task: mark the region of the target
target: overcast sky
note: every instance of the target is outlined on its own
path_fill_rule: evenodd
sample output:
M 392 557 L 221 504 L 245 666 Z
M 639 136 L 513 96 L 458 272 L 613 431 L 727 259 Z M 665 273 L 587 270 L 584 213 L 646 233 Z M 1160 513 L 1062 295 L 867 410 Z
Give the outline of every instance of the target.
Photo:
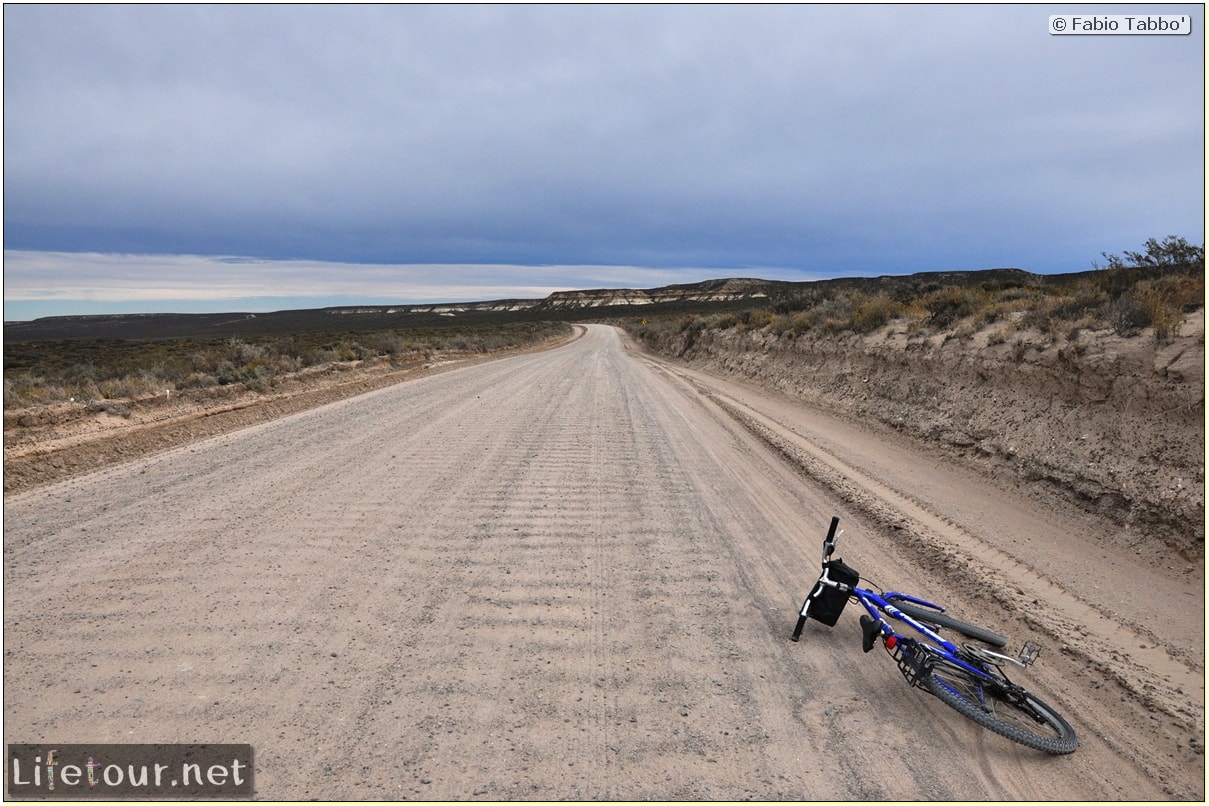
M 804 279 L 1012 266 L 1044 273 L 1087 270 L 1103 251 L 1118 253 L 1171 233 L 1204 242 L 1204 23 L 1202 6 L 1139 6 L 1137 10 L 1191 15 L 1190 36 L 1052 36 L 1050 13 L 1129 13 L 1124 6 L 350 6 L 14 5 L 4 6 L 4 319 L 88 312 L 261 310 L 334 304 L 540 297 L 556 289 L 654 286 L 728 276 Z

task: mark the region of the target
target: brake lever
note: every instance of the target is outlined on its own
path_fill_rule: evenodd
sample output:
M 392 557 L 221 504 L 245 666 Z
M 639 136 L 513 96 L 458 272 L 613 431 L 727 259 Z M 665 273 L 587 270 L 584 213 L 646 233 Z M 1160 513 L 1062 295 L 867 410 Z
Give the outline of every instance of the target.
M 845 531 L 841 529 L 836 534 L 825 541 L 824 548 L 824 554 L 823 561 L 825 562 L 830 559 L 836 548 L 839 539 Z

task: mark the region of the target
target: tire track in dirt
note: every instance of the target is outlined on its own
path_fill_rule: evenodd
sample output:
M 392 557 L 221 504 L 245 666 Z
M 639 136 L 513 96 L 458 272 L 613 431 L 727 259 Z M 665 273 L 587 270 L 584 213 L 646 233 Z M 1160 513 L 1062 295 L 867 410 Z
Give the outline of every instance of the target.
M 1179 753 L 1167 753 L 1165 759 L 1154 758 L 1145 771 L 1173 793 L 1167 782 L 1181 778 L 1179 755 L 1189 755 L 1203 766 L 1203 672 L 1187 648 L 1157 639 L 1154 633 L 1074 595 L 1022 560 L 985 542 L 953 520 L 940 515 L 920 501 L 845 462 L 821 441 L 815 442 L 792 427 L 771 418 L 731 396 L 697 372 L 689 373 L 667 366 L 682 382 L 715 402 L 728 415 L 806 475 L 830 489 L 893 535 L 895 544 L 910 545 L 914 561 L 978 596 L 989 595 L 1008 613 L 1015 613 L 1024 624 L 1043 633 L 1065 653 L 1078 661 L 1074 680 L 1046 671 L 1052 691 L 1064 692 L 1073 682 L 1078 690 L 1088 683 L 1101 690 L 1105 678 L 1122 687 L 1121 701 L 1135 700 L 1152 721 L 1157 713 L 1167 717 L 1155 725 L 1163 735 L 1158 746 L 1175 745 Z M 1127 716 L 1114 717 L 1112 708 L 1091 720 L 1099 739 L 1125 757 L 1141 757 L 1154 749 L 1156 740 L 1132 738 L 1120 728 L 1131 721 Z M 1073 692 L 1047 695 L 1069 713 L 1077 714 L 1088 707 L 1085 696 Z
M 716 401 L 742 424 L 816 479 L 843 491 L 844 497 L 890 529 L 902 530 L 907 538 L 921 547 L 921 557 L 942 557 L 945 575 L 969 577 L 969 583 L 1001 595 L 1000 601 L 1009 611 L 1018 607 L 1018 601 L 1045 602 L 1044 607 L 1025 609 L 1026 620 L 1058 643 L 1062 650 L 1101 664 L 1100 668 L 1150 705 L 1177 719 L 1187 720 L 1190 731 L 1203 719 L 1203 706 L 1189 716 L 1187 694 L 1204 685 L 1203 669 L 1172 661 L 1178 647 L 1155 641 L 1154 635 L 1138 632 L 1103 613 L 1092 604 L 1073 595 L 1024 562 L 985 543 L 920 503 L 795 435 L 738 401 L 715 394 Z M 1088 652 L 1088 648 L 1120 647 L 1111 664 Z M 1162 670 L 1161 681 L 1154 671 Z

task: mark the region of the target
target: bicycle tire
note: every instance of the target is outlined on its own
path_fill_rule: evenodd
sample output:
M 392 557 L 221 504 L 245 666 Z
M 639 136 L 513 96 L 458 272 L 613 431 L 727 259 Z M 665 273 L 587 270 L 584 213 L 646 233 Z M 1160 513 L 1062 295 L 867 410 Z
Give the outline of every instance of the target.
M 1001 648 L 1006 646 L 1008 642 L 1007 638 L 990 630 L 963 622 L 944 613 L 896 599 L 890 599 L 893 605 L 907 615 L 921 622 L 951 629 L 956 631 L 969 638 L 983 642 L 995 648 Z
M 928 674 L 923 683 L 924 688 L 954 710 L 988 730 L 1027 747 L 1055 755 L 1069 754 L 1077 748 L 1078 740 L 1074 730 L 1054 709 L 1033 695 L 1021 689 L 1011 690 L 1004 685 L 982 681 L 970 673 L 950 664 L 938 663 Z

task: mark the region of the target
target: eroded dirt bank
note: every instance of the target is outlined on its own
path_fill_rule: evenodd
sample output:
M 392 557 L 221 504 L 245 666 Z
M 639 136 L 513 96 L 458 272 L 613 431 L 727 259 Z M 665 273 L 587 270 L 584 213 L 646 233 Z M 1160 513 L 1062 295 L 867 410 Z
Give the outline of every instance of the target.
M 1204 556 L 1205 378 L 1204 309 L 1187 316 L 1175 340 L 1159 344 L 1149 330 L 1128 339 L 1106 330 L 1087 330 L 1051 336 L 1025 331 L 1003 338 L 994 327 L 966 335 L 914 333 L 898 322 L 870 334 L 776 335 L 767 330 L 714 330 L 645 344 L 697 367 L 756 382 L 763 387 L 833 410 L 880 422 L 934 446 L 940 446 L 1006 480 L 1015 480 L 1037 493 L 1054 494 L 1086 510 L 1109 517 L 1127 535 L 1139 540 L 1158 538 L 1190 560 Z

